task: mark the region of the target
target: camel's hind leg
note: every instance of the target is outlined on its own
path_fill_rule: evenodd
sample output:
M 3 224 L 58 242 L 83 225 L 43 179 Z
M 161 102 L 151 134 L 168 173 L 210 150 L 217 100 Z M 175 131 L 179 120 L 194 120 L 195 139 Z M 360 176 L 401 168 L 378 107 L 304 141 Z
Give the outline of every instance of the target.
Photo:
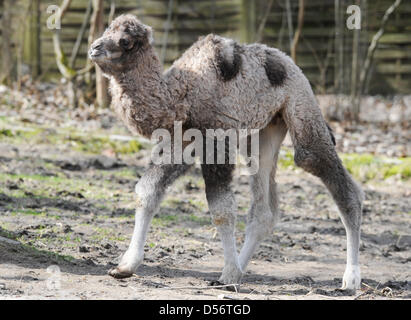
M 294 158 L 296 165 L 316 176 L 320 178 L 330 192 L 339 209 L 341 218 L 346 230 L 347 240 L 347 263 L 342 285 L 342 289 L 359 289 L 361 282 L 359 260 L 360 228 L 362 209 L 363 194 L 361 189 L 354 181 L 343 165 L 337 153 L 333 144 L 331 132 L 321 114 L 320 110 L 314 102 L 305 101 L 305 104 L 288 106 L 283 114 L 293 142 L 295 150 Z
M 261 241 L 272 232 L 273 227 L 279 215 L 278 208 L 275 178 L 276 168 L 279 150 L 287 131 L 284 121 L 278 116 L 273 122 L 260 132 L 259 140 L 260 144 L 259 168 L 258 173 L 250 177 L 250 183 L 252 194 L 252 203 L 249 211 L 246 232 L 245 242 L 240 253 L 240 265 L 244 271 L 253 254 Z

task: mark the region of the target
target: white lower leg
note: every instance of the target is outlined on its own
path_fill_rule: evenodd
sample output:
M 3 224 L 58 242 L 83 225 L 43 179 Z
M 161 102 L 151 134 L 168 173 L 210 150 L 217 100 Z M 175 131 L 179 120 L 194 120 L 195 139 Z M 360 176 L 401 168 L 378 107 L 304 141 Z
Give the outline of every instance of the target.
M 145 181 L 144 176 L 136 186 L 136 202 L 137 206 L 135 216 L 135 225 L 131 241 L 129 247 L 122 257 L 119 265 L 115 268 L 109 271 L 109 274 L 115 277 L 119 278 L 131 276 L 142 262 L 144 257 L 144 247 L 149 227 L 153 216 L 158 207 L 160 201 L 163 193 L 161 189 L 156 192 L 155 188 L 151 185 L 151 186 Z
M 243 275 L 242 269 L 240 265 L 237 251 L 235 238 L 234 231 L 234 226 L 222 226 L 218 228 L 219 232 L 221 235 L 222 244 L 224 253 L 224 261 L 225 265 L 220 278 L 219 281 L 228 284 L 237 284 L 241 281 L 242 273 Z
M 257 249 L 259 245 L 260 241 L 259 241 L 257 236 L 254 232 L 250 232 L 247 230 L 244 244 L 241 250 L 239 257 L 240 265 L 243 271 L 245 271 L 249 262 L 251 259 L 254 253 Z
M 240 265 L 244 272 L 248 264 L 263 238 L 271 233 L 277 214 L 277 201 L 275 183 L 276 161 L 277 163 L 278 152 L 287 130 L 285 126 L 281 124 L 279 125 L 271 125 L 264 129 L 260 134 L 260 147 L 259 170 L 257 174 L 250 177 L 250 185 L 253 198 L 248 217 L 245 241 L 239 256 Z
M 149 227 L 152 219 L 152 215 L 144 212 L 144 210 L 138 209 L 136 212 L 135 221 L 135 225 L 132 238 L 129 247 L 122 257 L 118 267 L 125 271 L 128 271 L 134 273 L 138 267 L 142 263 L 144 256 L 144 247 Z
M 346 267 L 343 278 L 342 285 L 342 289 L 359 289 L 361 285 L 361 276 L 359 262 L 359 252 L 360 236 L 360 232 L 352 230 L 347 230 L 347 262 Z

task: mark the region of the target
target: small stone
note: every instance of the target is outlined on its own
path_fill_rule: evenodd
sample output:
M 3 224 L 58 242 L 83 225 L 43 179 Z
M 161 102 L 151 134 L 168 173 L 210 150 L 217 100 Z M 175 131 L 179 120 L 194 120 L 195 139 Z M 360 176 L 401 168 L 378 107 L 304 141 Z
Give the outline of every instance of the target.
M 88 248 L 84 246 L 80 246 L 79 248 L 79 252 L 85 253 L 90 252 L 89 248 Z
M 102 245 L 104 247 L 102 248 L 108 249 L 112 248 L 112 245 L 110 243 L 107 243 Z
M 65 225 L 64 228 L 63 232 L 66 233 L 72 232 L 73 231 L 71 227 L 69 225 Z

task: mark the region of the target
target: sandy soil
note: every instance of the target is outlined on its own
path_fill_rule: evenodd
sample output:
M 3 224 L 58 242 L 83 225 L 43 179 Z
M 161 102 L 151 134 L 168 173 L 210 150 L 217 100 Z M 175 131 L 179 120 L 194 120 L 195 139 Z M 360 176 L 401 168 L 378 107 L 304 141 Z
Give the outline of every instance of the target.
M 0 139 L 0 299 L 217 299 L 222 293 L 227 298 L 242 299 L 411 299 L 411 293 L 411 214 L 410 182 L 398 179 L 374 180 L 364 185 L 366 196 L 363 220 L 361 254 L 363 285 L 357 292 L 344 292 L 339 290 L 345 265 L 345 232 L 335 205 L 319 180 L 294 167 L 279 168 L 278 181 L 282 217 L 272 234 L 257 251 L 245 275 L 239 293 L 210 287 L 210 282 L 217 280 L 223 265 L 223 257 L 218 235 L 211 223 L 204 192 L 204 186 L 199 169 L 195 168 L 171 187 L 159 213 L 153 221 L 147 241 L 145 261 L 133 278 L 116 280 L 108 276 L 107 272 L 118 260 L 127 247 L 133 228 L 133 190 L 136 182 L 143 173 L 150 152 L 145 148 L 137 153 L 121 154 L 111 158 L 107 150 L 97 155 L 77 151 L 71 143 L 53 144 L 49 140 L 55 129 L 41 132 L 43 141 L 34 143 L 29 139 Z M 237 173 L 234 186 L 239 206 L 237 241 L 242 246 L 249 197 L 247 177 Z

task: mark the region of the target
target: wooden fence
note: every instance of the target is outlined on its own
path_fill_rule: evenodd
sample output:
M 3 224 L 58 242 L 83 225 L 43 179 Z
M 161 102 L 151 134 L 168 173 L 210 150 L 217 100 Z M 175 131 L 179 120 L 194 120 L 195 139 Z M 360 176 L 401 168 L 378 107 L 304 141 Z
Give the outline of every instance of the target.
M 115 6 L 115 15 L 128 12 L 134 13 L 144 22 L 154 28 L 155 45 L 161 58 L 167 67 L 200 36 L 211 32 L 234 38 L 241 42 L 252 42 L 259 38 L 264 43 L 290 53 L 290 40 L 297 26 L 298 0 L 288 0 L 291 15 L 287 15 L 287 0 L 274 0 L 269 11 L 270 0 L 106 0 L 105 5 L 105 14 L 108 20 L 113 2 Z M 357 73 L 352 74 L 352 70 L 361 68 L 366 51 L 372 37 L 378 29 L 385 10 L 392 4 L 393 0 L 333 0 L 305 0 L 304 23 L 297 51 L 297 63 L 303 70 L 318 93 L 332 92 L 339 93 L 349 93 L 357 79 Z M 390 18 L 376 54 L 370 81 L 368 87 L 370 93 L 388 94 L 393 93 L 411 93 L 411 1 L 404 1 Z M 46 9 L 55 2 L 48 0 L 16 0 L 13 18 L 13 34 L 18 35 L 13 38 L 17 59 L 21 59 L 30 69 L 33 75 L 40 76 L 44 79 L 54 79 L 59 77 L 54 55 L 52 39 L 52 31 L 47 29 L 46 23 L 49 16 Z M 61 36 L 63 49 L 69 56 L 85 16 L 89 0 L 74 0 L 62 23 Z M 348 16 L 346 12 L 348 5 L 359 3 L 362 9 L 362 27 L 359 33 L 358 59 L 355 59 L 353 47 L 355 31 L 347 29 L 344 24 Z M 76 68 L 84 67 L 87 57 L 88 25 L 76 61 Z M 340 24 L 342 50 L 338 50 L 336 40 L 336 23 L 337 13 L 341 19 Z M 341 10 L 336 13 L 335 5 L 338 1 Z M 263 29 L 261 21 L 266 21 Z M 2 9 L 0 0 L 0 15 Z

